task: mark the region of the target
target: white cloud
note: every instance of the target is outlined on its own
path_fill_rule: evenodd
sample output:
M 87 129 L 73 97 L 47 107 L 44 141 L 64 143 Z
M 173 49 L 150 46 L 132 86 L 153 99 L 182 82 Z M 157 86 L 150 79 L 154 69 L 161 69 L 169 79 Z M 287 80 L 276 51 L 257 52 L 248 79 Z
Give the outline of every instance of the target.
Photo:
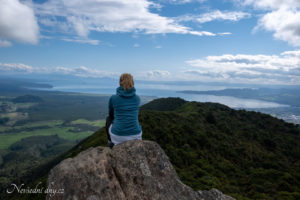
M 137 43 L 136 43 L 132 46 L 135 48 L 137 48 L 141 46 Z
M 184 71 L 184 73 L 195 78 L 202 78 L 206 79 L 224 81 L 247 82 L 255 82 L 260 81 L 260 83 L 270 83 L 293 84 L 300 84 L 300 50 L 296 51 L 288 51 L 284 52 L 279 55 L 258 55 L 236 54 L 238 55 L 227 54 L 219 56 L 208 56 L 202 59 L 197 59 L 186 61 L 189 65 L 194 67 Z
M 291 45 L 296 46 L 300 46 L 300 0 L 258 0 L 260 1 L 254 0 L 233 0 L 245 6 L 253 6 L 253 8 L 264 12 L 260 18 L 257 25 L 254 30 L 255 31 L 259 29 L 263 29 L 272 32 L 274 32 L 273 37 L 280 40 L 287 42 Z
M 223 20 L 234 21 L 238 21 L 244 18 L 250 17 L 251 15 L 251 14 L 243 12 L 235 12 L 228 11 L 222 12 L 218 10 L 212 12 L 203 14 L 196 18 L 196 22 L 197 21 L 200 23 L 204 23 L 216 20 Z
M 251 16 L 251 13 L 232 11 L 224 11 L 217 10 L 210 12 L 199 15 L 185 15 L 174 18 L 179 22 L 186 21 L 192 21 L 200 23 L 205 23 L 217 20 L 222 21 L 226 21 L 224 20 L 231 21 L 238 21 L 244 18 L 247 18 Z
M 148 70 L 150 71 L 146 71 L 138 73 L 137 73 L 136 77 L 141 79 L 152 80 L 165 80 L 171 77 L 171 73 L 169 71 L 161 70 Z
M 298 0 L 238 0 L 241 4 L 246 5 L 252 5 L 257 9 L 275 10 L 278 9 L 285 7 L 293 7 L 295 8 L 300 7 L 300 1 Z
M 31 72 L 35 69 L 31 66 L 20 63 L 0 63 L 0 71 L 11 72 Z
M 42 4 L 34 4 L 36 13 L 38 14 L 40 23 L 44 25 L 53 27 L 58 25 L 66 31 L 70 31 L 70 27 L 79 37 L 88 37 L 90 31 L 107 32 L 130 32 L 150 34 L 163 34 L 167 33 L 188 34 L 192 34 L 201 36 L 206 35 L 214 35 L 213 33 L 202 31 L 194 31 L 190 28 L 179 24 L 173 19 L 149 12 L 150 7 L 157 7 L 157 4 L 146 0 L 113 0 L 109 1 L 103 0 L 90 0 L 86 1 L 82 0 L 74 0 L 70 1 L 66 0 L 50 0 Z
M 229 32 L 221 32 L 223 33 L 218 33 L 218 35 L 231 35 L 233 33 Z
M 193 35 L 200 36 L 215 36 L 216 34 L 210 32 L 204 31 L 190 31 L 189 33 Z
M 27 73 L 48 74 L 66 74 L 83 77 L 105 77 L 109 76 L 110 77 L 114 77 L 119 76 L 119 73 L 106 71 L 97 69 L 89 68 L 88 68 L 84 66 L 74 67 L 74 68 L 58 66 L 59 67 L 34 67 L 20 63 L 0 63 L 0 71 L 4 72 L 15 73 Z
M 74 37 L 76 38 L 63 38 L 62 40 L 69 42 L 73 42 L 85 44 L 97 45 L 99 44 L 99 40 L 94 40 L 86 38 Z
M 33 9 L 17 0 L 0 0 L 0 39 L 9 40 L 13 40 L 26 43 L 37 44 L 39 37 L 39 28 L 34 13 Z
M 285 8 L 281 8 L 281 9 L 267 13 L 259 20 L 258 25 L 255 29 L 262 28 L 268 31 L 274 32 L 273 37 L 274 35 L 274 38 L 282 40 L 287 42 L 291 45 L 296 46 L 300 46 L 300 11 L 298 10 L 289 9 Z
M 0 47 L 8 47 L 12 46 L 12 43 L 11 42 L 6 40 L 1 40 L 0 38 Z
M 120 75 L 120 73 L 111 71 L 98 69 L 94 68 L 90 68 L 85 66 L 71 67 L 58 66 L 56 67 L 35 67 L 31 66 L 21 63 L 0 63 L 0 72 L 4 73 L 15 74 L 19 73 L 24 74 L 51 74 L 55 75 L 60 74 L 76 76 L 81 77 L 91 77 L 95 78 L 108 77 L 118 78 Z M 139 79 L 144 80 L 163 80 L 172 79 L 171 73 L 169 71 L 161 70 L 150 70 L 148 71 L 136 72 L 132 72 L 133 75 Z
M 201 3 L 205 2 L 207 0 L 160 0 L 158 1 L 164 3 L 177 4 L 181 4 L 192 3 L 196 2 Z

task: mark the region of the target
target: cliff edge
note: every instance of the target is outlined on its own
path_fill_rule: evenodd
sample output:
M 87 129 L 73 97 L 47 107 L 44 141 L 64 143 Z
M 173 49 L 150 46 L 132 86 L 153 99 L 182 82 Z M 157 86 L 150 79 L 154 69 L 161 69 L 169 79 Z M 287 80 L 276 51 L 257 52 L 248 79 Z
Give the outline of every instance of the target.
M 181 182 L 167 156 L 157 143 L 150 141 L 132 140 L 116 146 L 112 149 L 105 147 L 100 147 L 90 148 L 82 152 L 75 157 L 66 159 L 61 162 L 50 171 L 48 178 L 47 187 L 53 191 L 47 194 L 47 199 L 52 199 L 59 200 L 61 199 L 88 200 L 129 199 L 127 200 L 150 199 L 175 200 L 179 199 L 216 200 L 233 200 L 233 198 L 223 194 L 219 190 L 215 189 L 208 191 L 195 191 Z

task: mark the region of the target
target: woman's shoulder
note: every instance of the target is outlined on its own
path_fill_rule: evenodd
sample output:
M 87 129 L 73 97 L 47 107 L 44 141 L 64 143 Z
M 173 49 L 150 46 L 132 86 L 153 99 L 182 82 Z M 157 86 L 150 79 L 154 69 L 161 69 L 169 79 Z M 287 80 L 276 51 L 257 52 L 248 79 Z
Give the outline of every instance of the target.
M 109 99 L 109 101 L 112 101 L 116 99 L 117 97 L 118 99 L 118 95 L 114 94 L 115 95 L 111 95 Z
M 135 95 L 134 98 L 137 103 L 140 103 L 141 100 L 139 95 Z

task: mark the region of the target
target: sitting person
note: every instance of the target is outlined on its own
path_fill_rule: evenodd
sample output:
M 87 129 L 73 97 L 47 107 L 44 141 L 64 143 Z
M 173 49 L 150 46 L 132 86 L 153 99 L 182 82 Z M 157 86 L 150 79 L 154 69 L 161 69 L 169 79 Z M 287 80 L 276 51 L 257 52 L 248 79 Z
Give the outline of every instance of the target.
M 142 130 L 138 120 L 139 107 L 140 103 L 140 97 L 136 94 L 136 90 L 134 87 L 134 82 L 133 78 L 131 74 L 124 73 L 120 77 L 120 82 L 119 80 L 120 87 L 118 87 L 116 91 L 116 95 L 112 95 L 109 100 L 109 115 L 106 120 L 106 128 L 108 139 L 108 146 L 112 147 L 113 146 L 129 140 L 138 139 L 142 139 Z

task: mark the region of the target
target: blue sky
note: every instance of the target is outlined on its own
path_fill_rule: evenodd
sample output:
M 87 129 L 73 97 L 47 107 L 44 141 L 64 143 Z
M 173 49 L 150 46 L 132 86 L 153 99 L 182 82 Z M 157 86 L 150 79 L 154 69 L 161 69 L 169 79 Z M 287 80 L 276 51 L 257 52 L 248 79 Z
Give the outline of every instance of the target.
M 188 81 L 192 80 L 210 82 L 255 83 L 266 84 L 300 84 L 300 2 L 296 0 L 256 0 L 155 0 L 44 0 L 0 0 L 0 74 L 36 74 L 67 74 L 88 77 L 117 77 L 124 72 L 132 73 L 136 79 L 147 80 L 181 80 Z

